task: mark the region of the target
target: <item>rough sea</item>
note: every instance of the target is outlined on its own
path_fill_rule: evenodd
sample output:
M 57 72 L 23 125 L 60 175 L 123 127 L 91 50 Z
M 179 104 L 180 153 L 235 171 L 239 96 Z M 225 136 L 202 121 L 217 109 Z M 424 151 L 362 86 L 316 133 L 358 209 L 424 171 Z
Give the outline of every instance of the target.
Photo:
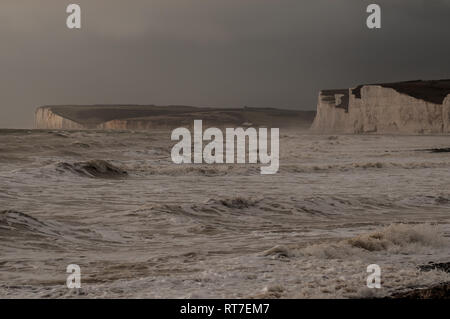
M 280 129 L 280 169 L 276 175 L 260 175 L 260 164 L 173 164 L 170 155 L 172 144 L 169 129 L 140 132 L 0 130 L 0 298 L 68 298 L 72 297 L 101 298 L 105 297 L 124 298 L 332 298 L 383 297 L 393 293 L 450 281 L 450 274 L 439 270 L 420 271 L 419 266 L 434 262 L 450 262 L 450 153 L 430 151 L 436 148 L 449 148 L 449 136 L 315 135 L 302 131 Z M 68 289 L 66 266 L 77 263 L 81 269 L 81 289 Z M 369 289 L 366 284 L 370 263 L 381 267 L 381 289 Z

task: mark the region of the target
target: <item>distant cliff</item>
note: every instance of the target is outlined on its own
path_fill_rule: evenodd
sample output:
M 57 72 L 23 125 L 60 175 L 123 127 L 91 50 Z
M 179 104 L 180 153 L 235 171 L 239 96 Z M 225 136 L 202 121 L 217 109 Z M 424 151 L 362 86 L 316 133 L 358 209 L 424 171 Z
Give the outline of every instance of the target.
M 413 134 L 429 134 L 450 133 L 450 80 L 441 80 L 437 81 L 414 81 L 382 84 L 362 85 L 352 89 L 332 90 L 324 90 L 320 92 L 317 107 L 317 113 L 311 128 L 312 131 L 322 133 L 390 133 Z
M 315 111 L 303 111 L 285 110 L 270 108 L 214 108 L 183 106 L 126 105 L 107 105 L 73 106 L 68 105 L 64 106 L 44 106 L 37 108 L 35 115 L 35 128 L 40 129 L 48 129 L 81 130 L 85 129 L 128 130 L 145 130 L 157 128 L 173 128 L 183 126 L 188 127 L 192 125 L 194 120 L 199 119 L 203 120 L 204 125 L 219 127 L 256 126 L 285 127 L 302 127 L 306 129 L 310 127 L 315 115 Z
M 39 129 L 60 129 L 64 128 L 73 129 L 81 129 L 83 126 L 80 124 L 65 118 L 61 116 L 56 113 L 54 113 L 51 107 L 40 107 L 36 110 L 35 117 L 35 127 Z

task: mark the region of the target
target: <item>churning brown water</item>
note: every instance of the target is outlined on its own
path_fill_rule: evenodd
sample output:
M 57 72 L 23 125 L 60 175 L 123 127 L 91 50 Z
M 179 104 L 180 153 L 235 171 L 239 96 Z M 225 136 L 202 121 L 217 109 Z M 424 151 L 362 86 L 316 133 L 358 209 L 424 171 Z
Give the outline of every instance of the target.
M 450 274 L 440 271 L 421 272 L 416 266 L 432 261 L 450 262 L 450 153 L 426 151 L 428 149 L 449 147 L 449 136 L 415 136 L 351 135 L 323 136 L 282 129 L 280 143 L 281 155 L 279 173 L 274 175 L 261 175 L 259 165 L 174 165 L 170 157 L 170 131 L 128 132 L 75 131 L 69 132 L 2 130 L 0 134 L 0 297 L 149 297 L 163 298 L 280 297 L 358 297 L 387 295 L 399 290 L 425 286 L 450 280 Z M 78 263 L 82 273 L 82 289 L 73 291 L 66 287 L 66 266 Z M 371 290 L 366 287 L 367 264 L 379 264 L 382 270 L 382 289 Z

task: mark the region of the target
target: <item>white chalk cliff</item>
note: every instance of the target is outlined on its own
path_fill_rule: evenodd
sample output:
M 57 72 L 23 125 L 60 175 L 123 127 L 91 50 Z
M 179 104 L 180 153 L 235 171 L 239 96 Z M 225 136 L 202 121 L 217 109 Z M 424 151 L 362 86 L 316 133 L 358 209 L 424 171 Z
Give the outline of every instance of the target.
M 311 127 L 312 131 L 320 133 L 389 133 L 412 134 L 435 134 L 450 133 L 450 80 L 441 80 L 437 81 L 416 81 L 369 85 L 362 85 L 355 88 L 340 90 L 324 90 L 320 92 L 318 101 L 316 117 Z
M 61 116 L 56 113 L 54 113 L 51 107 L 39 107 L 35 113 L 35 128 L 40 129 L 81 129 L 82 125 L 78 123 L 68 119 Z

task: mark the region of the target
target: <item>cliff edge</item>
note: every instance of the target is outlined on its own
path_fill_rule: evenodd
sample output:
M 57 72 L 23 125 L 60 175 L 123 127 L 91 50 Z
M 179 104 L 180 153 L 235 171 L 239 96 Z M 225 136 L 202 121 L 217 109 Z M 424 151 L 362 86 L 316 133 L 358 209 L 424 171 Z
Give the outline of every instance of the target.
M 354 88 L 337 90 L 322 90 L 319 95 L 316 116 L 310 130 L 319 133 L 378 133 L 423 134 L 437 134 L 450 133 L 450 80 L 418 81 L 361 85 Z

